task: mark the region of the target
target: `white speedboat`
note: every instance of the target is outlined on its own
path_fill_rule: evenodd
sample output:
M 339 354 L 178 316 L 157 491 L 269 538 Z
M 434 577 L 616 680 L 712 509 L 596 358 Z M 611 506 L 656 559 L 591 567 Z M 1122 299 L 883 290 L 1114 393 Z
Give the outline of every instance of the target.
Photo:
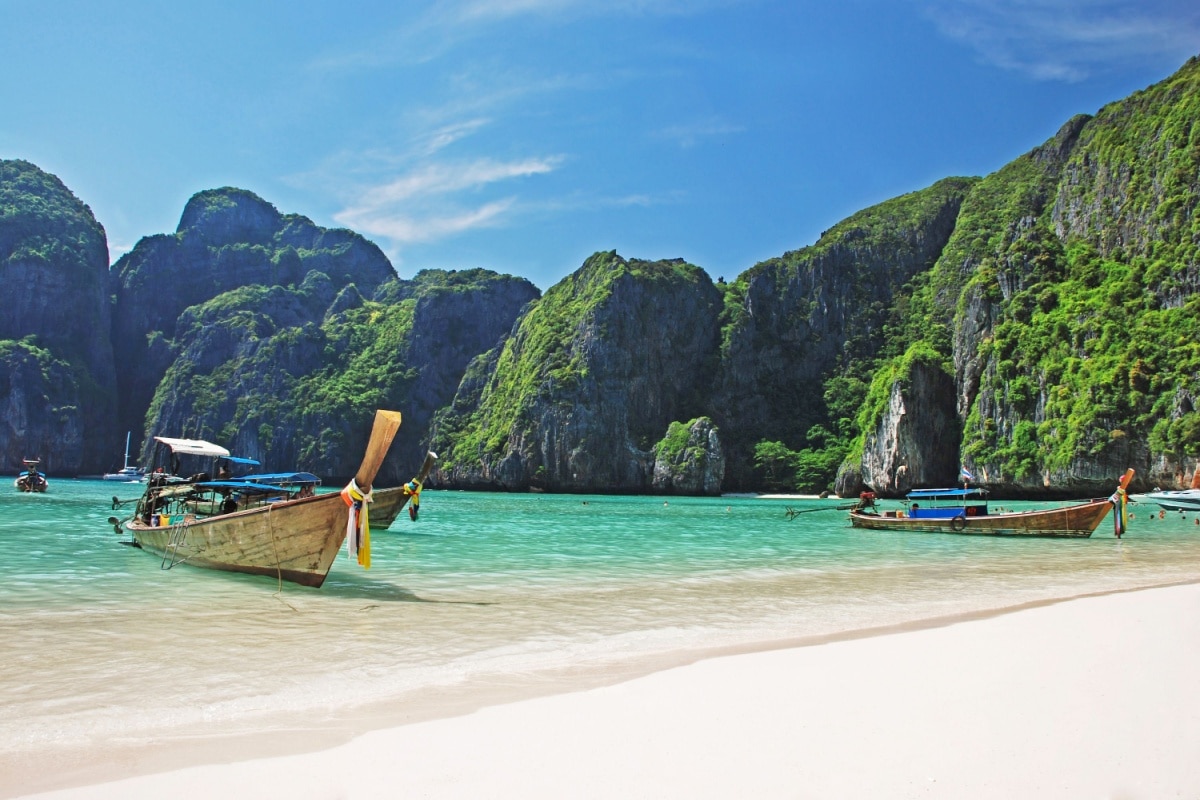
M 1200 511 L 1200 467 L 1193 474 L 1190 488 L 1179 490 L 1162 490 L 1157 488 L 1153 491 L 1133 498 L 1138 502 L 1145 502 L 1159 505 L 1163 510 L 1178 511 Z
M 1156 504 L 1165 510 L 1176 511 L 1200 511 L 1200 487 L 1180 490 L 1158 490 L 1135 497 L 1136 501 Z

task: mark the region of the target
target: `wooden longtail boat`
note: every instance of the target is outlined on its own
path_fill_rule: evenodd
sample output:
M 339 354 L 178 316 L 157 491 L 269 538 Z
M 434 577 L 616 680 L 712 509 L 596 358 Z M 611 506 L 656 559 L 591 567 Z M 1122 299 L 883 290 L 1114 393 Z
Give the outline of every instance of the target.
M 1109 498 L 1050 509 L 1014 512 L 989 513 L 983 491 L 976 489 L 935 489 L 914 491 L 908 495 L 908 500 L 914 503 L 907 511 L 881 512 L 875 510 L 873 497 L 866 498 L 849 514 L 852 527 L 875 530 L 1005 536 L 1056 537 L 1089 537 L 1113 507 L 1118 507 L 1116 531 L 1119 537 L 1124 531 L 1124 515 L 1125 491 L 1135 471 L 1129 468 L 1120 480 L 1117 491 Z M 932 507 L 922 507 L 923 502 L 933 503 Z
M 160 513 L 163 490 L 179 492 L 179 484 L 151 485 L 139 501 L 137 514 L 122 521 L 110 518 L 117 530 L 131 533 L 134 545 L 162 557 L 164 569 L 183 563 L 201 567 L 269 576 L 311 587 L 321 587 L 347 535 L 351 508 L 344 496 L 353 486 L 360 496 L 370 494 L 375 501 L 367 504 L 371 524 L 379 530 L 388 527 L 411 496 L 403 487 L 372 493 L 370 488 L 402 419 L 398 411 L 377 411 L 364 458 L 350 487 L 342 493 L 329 493 L 281 499 L 227 513 L 213 515 Z M 434 461 L 428 457 L 416 481 L 423 482 Z

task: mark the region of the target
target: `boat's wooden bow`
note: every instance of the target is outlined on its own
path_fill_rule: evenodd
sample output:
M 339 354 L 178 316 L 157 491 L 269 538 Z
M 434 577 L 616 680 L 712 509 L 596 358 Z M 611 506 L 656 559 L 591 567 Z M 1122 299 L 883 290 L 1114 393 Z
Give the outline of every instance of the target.
M 1129 484 L 1134 476 L 1135 472 L 1134 468 L 1127 468 L 1127 469 L 1119 482 L 1118 490 L 1122 492 L 1126 491 Z
M 375 477 L 380 468 L 395 435 L 401 423 L 401 415 L 399 411 L 377 410 L 372 430 L 363 459 L 354 479 L 356 484 L 363 493 L 369 492 Z

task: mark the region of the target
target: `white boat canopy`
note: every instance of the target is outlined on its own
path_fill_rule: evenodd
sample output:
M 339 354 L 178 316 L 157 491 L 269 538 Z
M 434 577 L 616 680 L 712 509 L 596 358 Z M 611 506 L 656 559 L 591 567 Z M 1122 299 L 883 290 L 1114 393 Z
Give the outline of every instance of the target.
M 230 457 L 230 452 L 221 446 L 202 440 L 181 439 L 155 436 L 154 440 L 169 447 L 173 453 L 212 457 Z

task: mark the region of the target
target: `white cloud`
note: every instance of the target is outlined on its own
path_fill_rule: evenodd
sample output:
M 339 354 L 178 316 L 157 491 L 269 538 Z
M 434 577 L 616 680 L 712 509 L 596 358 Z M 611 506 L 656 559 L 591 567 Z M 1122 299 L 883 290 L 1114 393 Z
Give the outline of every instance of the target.
M 973 48 L 985 62 L 1006 69 L 1022 72 L 1037 80 L 1079 81 L 1116 64 L 1127 65 L 1155 57 L 1169 63 L 1179 63 L 1200 49 L 1200 3 L 1171 0 L 1017 0 L 927 0 L 926 11 L 942 33 Z
M 333 216 L 339 223 L 368 234 L 387 237 L 397 244 L 435 241 L 481 227 L 497 227 L 518 201 L 515 195 L 496 200 L 468 202 L 458 199 L 464 195 L 476 195 L 492 184 L 549 173 L 561 163 L 561 157 L 544 157 L 505 162 L 485 158 L 461 163 L 427 163 L 384 183 L 363 188 L 348 206 Z

